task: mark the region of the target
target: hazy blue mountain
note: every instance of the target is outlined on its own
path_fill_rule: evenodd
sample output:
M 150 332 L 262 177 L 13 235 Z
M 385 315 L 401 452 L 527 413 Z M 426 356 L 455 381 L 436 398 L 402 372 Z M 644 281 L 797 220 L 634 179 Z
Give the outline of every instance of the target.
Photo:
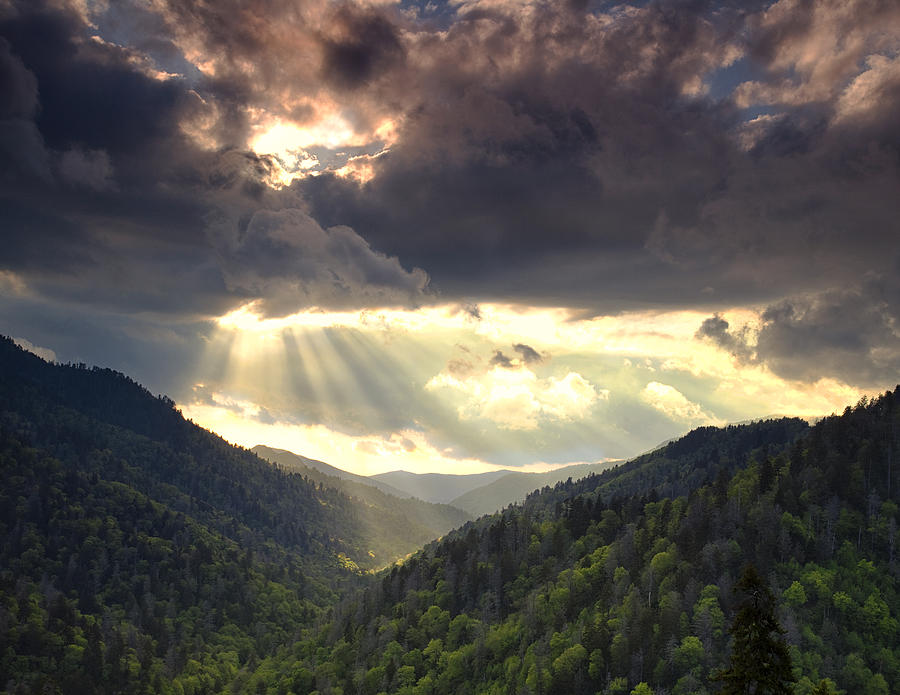
M 575 464 L 544 473 L 522 472 L 511 472 L 491 482 L 467 492 L 452 500 L 450 504 L 465 510 L 476 517 L 498 511 L 510 504 L 523 501 L 532 492 L 546 486 L 551 486 L 568 479 L 577 480 L 593 473 L 600 473 L 615 467 L 623 461 L 612 461 L 603 463 L 585 464 Z
M 432 473 L 418 474 L 400 470 L 370 476 L 371 479 L 380 481 L 402 490 L 413 496 L 432 502 L 449 503 L 454 499 L 474 489 L 493 482 L 499 478 L 514 471 L 504 469 L 477 474 L 446 474 Z

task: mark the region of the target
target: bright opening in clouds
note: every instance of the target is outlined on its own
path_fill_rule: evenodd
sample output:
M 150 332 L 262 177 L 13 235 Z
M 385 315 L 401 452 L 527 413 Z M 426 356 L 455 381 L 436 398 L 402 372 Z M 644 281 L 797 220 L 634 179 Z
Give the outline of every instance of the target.
M 633 312 L 616 317 L 582 318 L 570 310 L 493 304 L 473 305 L 446 304 L 411 310 L 311 311 L 269 319 L 249 305 L 220 318 L 191 377 L 195 382 L 179 403 L 188 417 L 248 447 L 262 441 L 366 473 L 395 470 L 478 472 L 502 466 L 541 470 L 569 463 L 627 457 L 693 427 L 777 414 L 812 416 L 840 409 L 862 392 L 826 379 L 808 384 L 781 379 L 764 365 L 744 362 L 719 349 L 697 330 L 705 315 L 697 312 Z M 749 321 L 750 313 L 725 314 L 734 321 Z

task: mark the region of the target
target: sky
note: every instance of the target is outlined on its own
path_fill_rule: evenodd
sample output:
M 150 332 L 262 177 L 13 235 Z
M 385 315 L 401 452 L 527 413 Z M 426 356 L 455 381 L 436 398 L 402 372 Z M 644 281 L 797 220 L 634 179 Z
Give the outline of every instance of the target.
M 488 0 L 342 2 L 330 0 L 0 0 L 0 331 L 47 359 L 112 367 L 173 398 L 185 416 L 243 446 L 266 443 L 367 475 L 397 469 L 465 474 L 493 469 L 542 470 L 566 464 L 628 458 L 693 428 L 777 415 L 824 416 L 900 383 L 900 7 L 896 0 L 662 1 L 656 2 Z

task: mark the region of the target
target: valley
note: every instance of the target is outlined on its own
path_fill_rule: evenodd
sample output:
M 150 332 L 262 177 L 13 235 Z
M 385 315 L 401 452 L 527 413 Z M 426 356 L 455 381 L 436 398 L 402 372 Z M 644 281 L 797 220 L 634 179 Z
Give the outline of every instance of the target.
M 392 495 L 355 477 L 286 452 L 258 448 L 275 466 L 185 421 L 166 397 L 154 397 L 123 374 L 79 365 L 52 365 L 4 340 L 0 348 L 2 512 L 0 655 L 6 692 L 335 693 L 667 692 L 716 693 L 715 674 L 728 664 L 732 622 L 740 600 L 732 590 L 745 564 L 752 563 L 771 589 L 793 665 L 794 693 L 893 693 L 899 680 L 896 453 L 900 431 L 899 391 L 889 392 L 810 425 L 786 418 L 723 428 L 704 427 L 624 464 L 546 485 L 499 512 L 476 519 L 456 507 Z

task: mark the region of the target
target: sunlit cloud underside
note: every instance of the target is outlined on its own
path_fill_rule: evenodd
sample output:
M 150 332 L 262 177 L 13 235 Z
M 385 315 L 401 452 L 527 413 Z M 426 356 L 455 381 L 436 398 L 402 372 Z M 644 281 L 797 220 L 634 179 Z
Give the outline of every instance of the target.
M 209 337 L 195 380 L 192 399 L 180 405 L 186 416 L 243 446 L 263 444 L 287 449 L 364 475 L 393 470 L 468 473 L 507 467 L 542 471 L 570 463 L 629 457 L 697 426 L 721 424 L 779 414 L 812 417 L 838 411 L 863 394 L 857 389 L 830 379 L 806 384 L 779 379 L 763 365 L 742 363 L 695 334 L 706 314 L 691 311 L 635 313 L 583 320 L 567 309 L 490 304 L 476 306 L 444 305 L 419 309 L 351 312 L 306 311 L 282 318 L 263 318 L 251 304 L 220 318 Z M 752 309 L 721 313 L 736 325 L 751 326 L 757 315 Z

